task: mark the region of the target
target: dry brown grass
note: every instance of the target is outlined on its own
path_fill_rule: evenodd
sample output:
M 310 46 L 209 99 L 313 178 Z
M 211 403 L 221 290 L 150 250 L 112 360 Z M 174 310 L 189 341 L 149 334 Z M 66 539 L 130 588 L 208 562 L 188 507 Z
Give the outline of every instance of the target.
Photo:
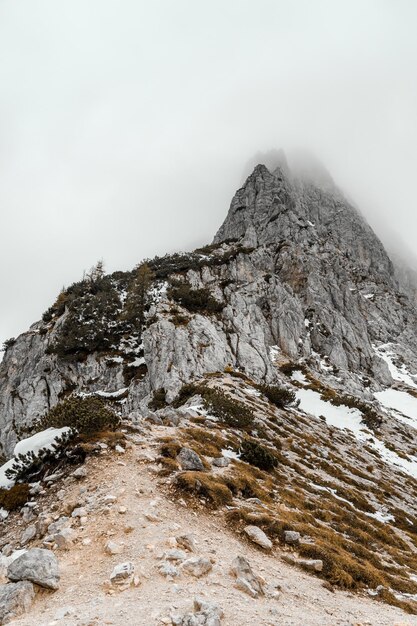
M 177 476 L 175 484 L 178 489 L 193 494 L 197 495 L 206 499 L 213 505 L 217 507 L 222 505 L 229 504 L 232 500 L 232 494 L 230 490 L 221 478 L 216 477 L 211 474 L 191 471 L 181 473 Z

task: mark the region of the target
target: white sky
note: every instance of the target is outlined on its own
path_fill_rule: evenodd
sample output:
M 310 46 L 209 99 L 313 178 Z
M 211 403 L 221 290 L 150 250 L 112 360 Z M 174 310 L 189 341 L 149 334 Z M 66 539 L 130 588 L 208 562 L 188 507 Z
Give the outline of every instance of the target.
M 240 184 L 245 163 L 258 151 L 296 146 L 313 150 L 339 183 L 355 199 L 378 233 L 391 233 L 416 253 L 415 171 L 417 160 L 417 4 L 416 0 L 146 0 L 0 0 L 0 203 L 2 236 L 0 243 L 0 340 L 25 330 L 51 304 L 61 287 L 81 278 L 82 272 L 103 257 L 107 270 L 129 269 L 143 258 L 209 243 L 225 216 L 234 191 Z

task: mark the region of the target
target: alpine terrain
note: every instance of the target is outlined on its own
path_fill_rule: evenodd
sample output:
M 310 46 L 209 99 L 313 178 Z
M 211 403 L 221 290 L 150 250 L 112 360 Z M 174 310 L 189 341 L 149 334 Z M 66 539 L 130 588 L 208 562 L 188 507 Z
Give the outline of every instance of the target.
M 322 166 L 290 169 L 282 153 L 277 168 L 258 164 L 232 200 L 227 217 L 210 244 L 197 250 L 144 260 L 130 272 L 105 273 L 101 263 L 61 293 L 39 321 L 17 339 L 8 339 L 0 369 L 0 560 L 0 623 L 79 626 L 110 624 L 199 626 L 417 625 L 417 291 L 412 272 L 392 261 L 363 216 L 345 197 Z

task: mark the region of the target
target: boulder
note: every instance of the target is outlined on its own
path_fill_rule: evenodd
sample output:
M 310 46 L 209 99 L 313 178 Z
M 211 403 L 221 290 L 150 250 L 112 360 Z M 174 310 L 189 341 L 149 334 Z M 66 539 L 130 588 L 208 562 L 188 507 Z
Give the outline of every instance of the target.
M 58 589 L 60 577 L 58 560 L 50 550 L 39 548 L 33 548 L 20 556 L 9 565 L 7 572 L 7 577 L 13 581 L 20 581 L 27 580 L 49 589 L 54 590 Z
M 6 624 L 17 617 L 28 611 L 32 603 L 35 594 L 33 584 L 28 581 L 19 581 L 19 582 L 0 585 L 0 624 Z
M 268 551 L 272 549 L 273 545 L 271 541 L 264 532 L 263 530 L 256 526 L 252 525 L 247 525 L 244 529 L 245 534 L 255 543 L 264 549 Z
M 204 466 L 199 456 L 196 452 L 189 448 L 184 447 L 180 451 L 177 457 L 177 460 L 180 464 L 183 470 L 200 471 L 204 471 Z

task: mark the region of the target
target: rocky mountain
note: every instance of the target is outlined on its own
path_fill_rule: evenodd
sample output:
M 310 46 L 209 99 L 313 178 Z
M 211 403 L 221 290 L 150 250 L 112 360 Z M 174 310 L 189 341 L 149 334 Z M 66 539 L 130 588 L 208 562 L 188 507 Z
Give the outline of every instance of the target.
M 32 448 L 19 440 L 46 426 L 78 427 L 77 455 L 62 443 L 71 462 L 80 462 L 92 452 L 109 463 L 127 450 L 145 449 L 156 489 L 168 508 L 181 497 L 200 511 L 214 510 L 234 533 L 278 558 L 324 579 L 331 593 L 336 587 L 353 590 L 413 612 L 417 611 L 417 352 L 415 296 L 358 210 L 350 204 L 321 165 L 302 160 L 291 171 L 282 153 L 271 156 L 272 168 L 258 164 L 234 197 L 225 220 L 211 244 L 194 251 L 144 261 L 132 271 L 105 275 L 100 264 L 81 281 L 64 290 L 38 323 L 8 345 L 0 369 L 0 444 L 4 460 Z M 78 478 L 62 466 L 55 479 L 52 458 L 46 455 L 42 467 L 35 462 L 40 491 L 37 516 L 48 513 L 54 489 L 63 494 Z M 83 433 L 85 404 L 97 399 L 122 420 L 117 448 L 102 431 Z M 46 528 L 27 513 L 22 514 L 33 529 L 24 538 L 12 523 L 18 513 L 5 515 L 7 545 L 59 546 L 56 540 L 45 539 Z M 100 516 L 102 503 L 86 496 L 77 504 L 88 512 L 68 522 L 80 542 L 89 511 Z M 220 611 L 215 618 L 205 616 L 154 623 L 221 624 Z M 347 624 L 344 620 L 325 622 L 322 614 L 316 623 Z M 58 517 L 66 514 L 64 502 L 56 508 Z M 227 624 L 242 624 L 228 612 Z M 239 587 L 251 594 L 247 578 Z M 103 409 L 94 404 L 91 419 Z M 257 618 L 248 614 L 248 624 Z
M 259 380 L 271 382 L 277 378 L 270 348 L 277 347 L 291 360 L 308 359 L 317 372 L 323 359 L 338 372 L 339 387 L 361 396 L 371 398 L 363 383 L 373 392 L 392 381 L 389 369 L 373 345 L 389 343 L 413 371 L 417 368 L 416 312 L 413 295 L 398 286 L 393 266 L 382 245 L 365 221 L 327 178 L 325 188 L 317 186 L 306 174 L 303 179 L 292 176 L 285 164 L 271 172 L 263 165 L 257 166 L 233 199 L 226 219 L 216 235 L 213 244 L 204 249 L 149 262 L 155 279 L 146 317 L 146 327 L 139 338 L 128 325 L 96 351 L 94 341 L 88 342 L 87 329 L 101 324 L 116 327 L 115 317 L 123 315 L 123 299 L 132 282 L 130 274 L 117 273 L 108 279 L 109 300 L 76 320 L 79 336 L 67 353 L 57 354 L 50 349 L 60 336 L 71 333 L 67 319 L 74 315 L 74 300 L 88 298 L 88 286 L 81 283 L 70 305 L 68 293 L 61 294 L 49 319 L 35 324 L 7 349 L 0 370 L 0 441 L 4 456 L 9 455 L 16 440 L 15 430 L 43 414 L 69 391 L 96 392 L 128 388 L 127 412 L 144 407 L 154 391 L 164 389 L 167 401 L 172 401 L 182 384 L 210 372 L 223 370 L 228 364 Z M 166 292 L 172 280 L 181 281 L 192 289 L 207 289 L 222 307 L 215 315 L 208 315 L 205 309 L 190 311 Z M 182 310 L 184 323 L 177 323 L 172 308 Z

